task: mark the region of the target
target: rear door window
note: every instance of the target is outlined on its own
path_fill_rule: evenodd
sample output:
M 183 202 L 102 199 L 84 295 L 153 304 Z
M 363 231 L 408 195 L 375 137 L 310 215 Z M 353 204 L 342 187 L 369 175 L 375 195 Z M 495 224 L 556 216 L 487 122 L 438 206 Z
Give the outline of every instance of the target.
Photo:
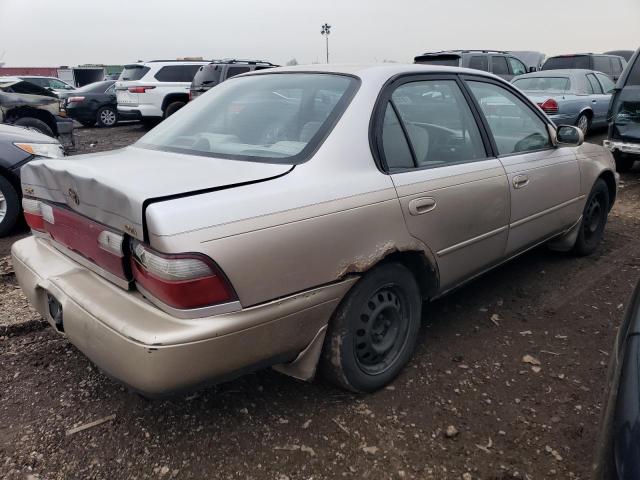
M 156 80 L 163 82 L 186 82 L 191 83 L 196 73 L 200 67 L 200 65 L 169 65 L 161 68 L 155 75 Z
M 382 139 L 385 162 L 388 170 L 392 171 L 400 169 L 412 168 L 414 166 L 413 157 L 402 126 L 395 112 L 391 103 L 389 102 L 384 116 L 382 132 Z
M 613 91 L 615 87 L 615 83 L 607 76 L 602 74 L 596 74 L 596 76 L 603 89 L 603 92 L 607 94 L 612 92 Z
M 506 58 L 502 56 L 492 56 L 492 73 L 499 75 L 509 75 L 509 71 Z
M 485 71 L 489 71 L 488 60 L 487 56 L 477 56 L 471 56 L 469 63 L 469 68 L 474 69 Z
M 543 65 L 542 70 L 563 69 L 591 69 L 588 55 L 572 55 L 570 56 L 550 57 Z
M 126 65 L 120 75 L 119 80 L 126 81 L 130 81 L 139 80 L 151 69 L 145 66 L 139 65 Z
M 229 78 L 240 74 L 249 72 L 252 68 L 248 66 L 229 66 L 227 72 L 227 78 Z
M 486 158 L 486 153 L 478 127 L 465 98 L 455 80 L 430 80 L 407 83 L 400 86 L 393 92 L 391 99 L 397 110 L 411 144 L 417 167 L 436 167 L 454 163 L 472 161 Z
M 600 84 L 597 80 L 594 74 L 588 74 L 586 75 L 587 81 L 587 93 L 592 94 L 602 94 L 603 92 L 602 88 Z
M 599 71 L 604 73 L 608 75 L 612 75 L 612 69 L 611 64 L 610 57 L 604 56 L 593 56 L 593 70 Z
M 617 57 L 610 57 L 611 61 L 612 68 L 612 72 L 613 76 L 617 77 L 621 74 L 623 70 L 622 63 L 621 59 Z

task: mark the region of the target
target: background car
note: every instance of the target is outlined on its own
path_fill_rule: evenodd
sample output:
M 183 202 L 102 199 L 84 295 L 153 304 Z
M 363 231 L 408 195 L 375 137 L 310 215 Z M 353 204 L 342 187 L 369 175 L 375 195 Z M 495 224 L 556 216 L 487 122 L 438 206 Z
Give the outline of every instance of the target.
M 583 144 L 583 133 L 574 126 L 555 127 L 542 111 L 509 83 L 490 74 L 448 67 L 390 64 L 365 67 L 322 65 L 286 68 L 237 76 L 221 84 L 147 133 L 132 147 L 54 162 L 31 162 L 22 171 L 22 189 L 30 189 L 28 219 L 35 235 L 12 244 L 12 257 L 16 276 L 27 298 L 49 322 L 109 375 L 148 395 L 160 395 L 213 382 L 271 365 L 300 379 L 312 380 L 317 368 L 332 382 L 351 391 L 370 392 L 390 383 L 410 359 L 418 337 L 423 301 L 440 297 L 507 260 L 542 243 L 584 257 L 597 249 L 617 193 L 612 155 L 599 145 Z
M 635 52 L 633 51 L 635 50 L 614 50 L 612 51 L 608 51 L 603 53 L 606 55 L 612 55 L 619 56 L 623 58 L 624 58 L 628 63 Z
M 73 121 L 65 116 L 66 114 L 61 107 L 62 102 L 53 92 L 16 77 L 0 77 L 0 123 L 12 124 L 31 128 L 52 137 L 58 138 L 65 148 L 73 148 L 74 144 L 73 129 Z
M 117 108 L 119 113 L 139 119 L 148 124 L 154 124 L 171 115 L 184 106 L 189 100 L 189 91 L 193 78 L 200 67 L 211 62 L 208 61 L 185 61 L 179 60 L 171 61 L 157 60 L 141 63 L 126 65 L 116 83 Z
M 617 84 L 610 106 L 608 114 L 609 124 L 608 137 L 604 142 L 604 146 L 612 151 L 615 157 L 618 171 L 624 172 L 631 169 L 635 161 L 640 159 L 640 49 L 637 50 Z
M 586 136 L 590 128 L 599 128 L 607 125 L 607 113 L 612 93 L 615 85 L 608 76 L 596 71 L 575 69 L 576 70 L 562 70 L 544 71 L 526 74 L 514 79 L 512 83 L 521 90 L 533 101 L 544 110 L 556 125 L 574 125 L 579 127 Z
M 66 96 L 64 105 L 67 115 L 88 127 L 96 125 L 100 127 L 112 127 L 121 119 L 127 119 L 126 114 L 118 114 L 114 80 L 108 80 L 93 83 L 77 89 L 73 93 Z M 128 118 L 135 118 L 132 115 Z
M 19 76 L 23 80 L 28 81 L 41 87 L 54 92 L 58 94 L 64 92 L 70 92 L 75 90 L 75 87 L 59 79 L 54 77 L 38 76 Z
M 614 82 L 618 80 L 626 65 L 626 60 L 620 56 L 612 55 L 586 53 L 584 54 L 568 54 L 549 57 L 542 66 L 542 70 L 575 69 L 585 69 L 599 71 L 609 76 Z
M 256 70 L 261 70 L 279 66 L 268 62 L 257 60 L 221 60 L 214 61 L 209 64 L 201 66 L 196 73 L 190 87 L 189 100 L 193 99 L 220 83 L 236 75 Z
M 414 58 L 414 62 L 419 64 L 440 65 L 461 67 L 474 69 L 492 73 L 506 80 L 510 80 L 514 77 L 528 72 L 528 69 L 523 62 L 515 56 L 503 51 L 481 50 L 451 50 L 429 53 L 425 53 Z
M 509 51 L 506 53 L 512 54 L 524 63 L 527 68 L 527 72 L 531 72 L 540 70 L 545 60 L 546 56 L 544 53 L 535 51 Z
M 20 217 L 22 193 L 20 185 L 20 168 L 35 158 L 61 158 L 64 154 L 63 149 L 58 141 L 50 137 L 27 128 L 0 124 L 0 237 L 6 235 L 13 228 Z

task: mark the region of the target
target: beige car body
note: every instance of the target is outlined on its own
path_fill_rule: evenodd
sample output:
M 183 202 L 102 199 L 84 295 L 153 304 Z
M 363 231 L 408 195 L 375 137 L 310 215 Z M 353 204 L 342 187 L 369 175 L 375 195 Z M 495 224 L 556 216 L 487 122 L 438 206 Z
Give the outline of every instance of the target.
M 578 147 L 557 145 L 553 124 L 546 120 L 555 147 L 541 151 L 387 175 L 378 168 L 370 141 L 370 124 L 380 92 L 391 79 L 401 75 L 441 73 L 496 78 L 476 71 L 422 66 L 390 65 L 365 67 L 314 67 L 314 71 L 352 75 L 359 79 L 359 89 L 329 135 L 308 161 L 294 166 L 211 159 L 134 147 L 57 162 L 33 161 L 22 170 L 23 195 L 60 204 L 149 244 L 160 252 L 201 252 L 215 260 L 238 293 L 238 302 L 196 312 L 175 312 L 163 309 L 133 286 L 128 290 L 111 282 L 96 266 L 40 235 L 16 242 L 11 250 L 18 280 L 29 300 L 48 321 L 47 291 L 61 302 L 64 314 L 64 335 L 109 375 L 148 395 L 159 395 L 233 377 L 253 369 L 275 365 L 280 371 L 305 380 L 313 378 L 327 326 L 336 308 L 361 275 L 390 257 L 408 266 L 417 277 L 425 299 L 434 299 L 540 243 L 552 240 L 557 248 L 568 250 L 573 244 L 588 194 L 598 177 L 606 180 L 612 201 L 617 191 L 612 155 L 600 146 L 584 144 Z M 153 160 L 156 167 L 146 180 L 132 179 L 129 172 Z M 248 183 L 230 188 L 211 188 L 211 177 L 221 184 Z M 180 172 L 168 168 L 177 157 L 184 163 Z M 269 71 L 308 71 L 303 66 Z M 526 188 L 518 188 L 523 176 L 527 178 Z M 180 191 L 201 192 L 178 197 Z M 175 115 L 185 115 L 191 104 Z

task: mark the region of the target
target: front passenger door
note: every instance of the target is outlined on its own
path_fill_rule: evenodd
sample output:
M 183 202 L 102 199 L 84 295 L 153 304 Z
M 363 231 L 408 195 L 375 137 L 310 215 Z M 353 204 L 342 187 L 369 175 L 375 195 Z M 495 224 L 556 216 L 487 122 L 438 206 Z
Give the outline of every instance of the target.
M 495 149 L 507 175 L 510 190 L 511 206 L 509 235 L 506 254 L 512 255 L 565 230 L 579 219 L 582 208 L 580 189 L 580 179 L 577 158 L 572 147 L 555 148 L 551 140 L 547 123 L 531 103 L 521 97 L 517 91 L 487 78 L 467 77 L 466 82 L 484 116 L 485 122 L 492 136 Z

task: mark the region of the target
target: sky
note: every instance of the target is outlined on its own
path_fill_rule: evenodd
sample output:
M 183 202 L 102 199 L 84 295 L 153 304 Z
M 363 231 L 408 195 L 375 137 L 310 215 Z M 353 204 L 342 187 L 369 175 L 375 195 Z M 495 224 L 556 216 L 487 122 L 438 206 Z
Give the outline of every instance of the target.
M 294 58 L 301 64 L 325 61 L 325 42 L 320 33 L 322 24 L 327 22 L 332 26 L 329 42 L 330 62 L 335 63 L 368 63 L 388 60 L 410 63 L 415 55 L 428 51 L 459 48 L 542 51 L 548 55 L 588 51 L 596 53 L 615 49 L 637 49 L 640 45 L 640 0 L 411 0 L 128 0 L 0 0 L 0 61 L 7 66 L 71 66 L 85 63 L 122 64 L 138 60 L 169 59 L 187 56 L 201 56 L 205 58 L 253 58 L 283 64 Z

